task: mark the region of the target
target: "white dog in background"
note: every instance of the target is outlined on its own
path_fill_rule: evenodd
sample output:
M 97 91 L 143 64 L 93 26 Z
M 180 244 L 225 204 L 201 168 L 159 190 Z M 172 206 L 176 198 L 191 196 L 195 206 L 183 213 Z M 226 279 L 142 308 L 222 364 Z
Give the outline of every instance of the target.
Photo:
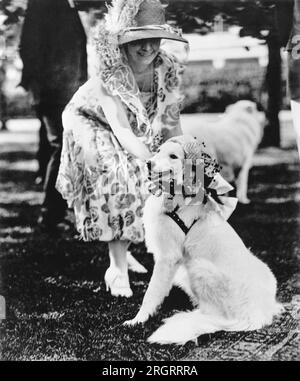
M 215 121 L 197 121 L 197 123 L 193 123 L 188 122 L 182 126 L 183 133 L 196 137 L 207 145 L 208 150 L 215 155 L 219 163 L 223 168 L 221 172 L 224 178 L 230 182 L 235 182 L 237 193 L 237 197 L 240 202 L 246 204 L 250 202 L 247 196 L 249 170 L 251 168 L 254 154 L 262 138 L 263 130 L 263 120 L 254 102 L 243 100 L 232 105 L 228 106 L 224 115 Z
M 253 255 L 245 246 L 241 239 L 229 224 L 216 212 L 212 210 L 208 211 L 208 204 L 187 205 L 180 194 L 171 199 L 172 207 L 179 206 L 177 214 L 188 228 L 197 220 L 187 234 L 166 214 L 165 201 L 166 193 L 158 197 L 153 195 L 147 199 L 144 212 L 145 238 L 148 251 L 153 253 L 155 262 L 153 273 L 141 307 L 135 318 L 124 324 L 131 325 L 144 322 L 157 311 L 174 284 L 179 285 L 190 297 L 196 307 L 194 311 L 177 313 L 166 321 L 147 341 L 165 344 L 173 343 L 183 344 L 190 340 L 194 340 L 200 335 L 222 330 L 229 331 L 255 330 L 271 323 L 274 315 L 280 312 L 282 308 L 276 301 L 276 279 L 266 264 Z M 187 143 L 201 146 L 193 137 L 183 136 L 170 139 L 160 147 L 159 151 L 151 160 L 152 172 L 164 172 L 172 169 L 177 183 L 182 182 L 183 163 L 186 156 L 185 148 Z M 227 183 L 217 173 L 215 180 Z

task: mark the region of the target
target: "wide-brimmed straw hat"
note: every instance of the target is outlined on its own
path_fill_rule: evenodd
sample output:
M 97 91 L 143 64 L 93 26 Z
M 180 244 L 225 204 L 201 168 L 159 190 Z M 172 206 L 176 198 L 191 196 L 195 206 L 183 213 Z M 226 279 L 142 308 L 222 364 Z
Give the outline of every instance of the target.
M 183 38 L 180 30 L 174 28 L 166 24 L 164 7 L 162 5 L 159 0 L 145 0 L 140 4 L 139 10 L 134 19 L 134 26 L 127 28 L 120 33 L 118 41 L 119 45 L 121 45 L 135 41 L 145 39 L 154 39 L 154 38 L 175 40 L 187 43 L 188 41 Z

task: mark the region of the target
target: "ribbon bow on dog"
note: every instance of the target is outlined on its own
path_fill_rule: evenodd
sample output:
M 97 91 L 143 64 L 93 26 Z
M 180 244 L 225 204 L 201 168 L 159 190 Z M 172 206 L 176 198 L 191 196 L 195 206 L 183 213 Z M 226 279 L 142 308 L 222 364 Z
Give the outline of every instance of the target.
M 225 194 L 234 189 L 218 172 L 214 177 L 208 187 L 206 203 L 208 210 L 212 210 L 217 212 L 221 217 L 227 220 L 233 212 L 236 207 L 238 201 L 236 197 L 222 196 Z M 216 194 L 219 201 L 216 200 L 215 195 Z
M 184 153 L 183 174 L 182 185 L 178 185 L 175 181 L 171 171 L 167 173 L 159 173 L 154 181 L 150 175 L 151 183 L 149 189 L 151 193 L 158 197 L 165 193 L 169 194 L 172 198 L 179 190 L 185 199 L 188 205 L 195 205 L 200 203 L 205 205 L 207 211 L 214 211 L 221 215 L 223 219 L 228 219 L 237 205 L 237 199 L 232 197 L 222 196 L 234 188 L 220 175 L 220 167 L 216 160 L 211 157 L 205 150 L 205 145 L 194 139 L 186 141 L 187 137 L 181 136 L 173 138 L 169 140 L 175 142 L 182 146 Z
M 207 210 L 214 210 L 226 220 L 230 217 L 237 204 L 237 198 L 233 197 L 223 196 L 225 194 L 234 189 L 220 174 L 221 168 L 216 160 L 211 157 L 205 150 L 205 144 L 197 141 L 194 141 L 184 144 L 183 148 L 187 159 L 191 159 L 196 167 L 200 163 L 203 167 L 203 184 L 196 176 L 195 183 L 197 194 L 201 193 L 201 187 L 203 194 L 203 204 L 207 205 Z M 196 203 L 192 197 L 190 204 Z

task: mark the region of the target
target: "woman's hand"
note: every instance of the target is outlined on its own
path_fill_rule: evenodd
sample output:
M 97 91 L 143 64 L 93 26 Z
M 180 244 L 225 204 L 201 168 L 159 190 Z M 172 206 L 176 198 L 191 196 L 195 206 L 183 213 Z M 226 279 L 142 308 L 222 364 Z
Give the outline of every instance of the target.
M 140 157 L 138 158 L 146 162 L 150 159 L 151 159 L 151 158 L 153 155 L 147 147 L 145 145 L 145 151 L 143 155 L 143 157 Z

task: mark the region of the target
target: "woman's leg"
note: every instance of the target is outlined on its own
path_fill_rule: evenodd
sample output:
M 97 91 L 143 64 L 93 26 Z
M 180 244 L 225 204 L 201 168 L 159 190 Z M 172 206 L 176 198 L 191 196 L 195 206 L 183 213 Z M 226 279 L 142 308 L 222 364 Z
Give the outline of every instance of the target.
M 117 240 L 109 242 L 109 248 L 110 266 L 106 272 L 105 276 L 105 280 L 106 286 L 113 296 L 121 296 L 128 297 L 132 296 L 132 291 L 130 287 L 128 273 L 127 252 L 130 242 L 128 241 L 118 241 Z
M 116 240 L 109 242 L 109 248 L 110 266 L 118 268 L 122 273 L 127 273 L 128 269 L 127 258 L 127 250 L 131 242 L 127 241 L 119 241 Z
M 129 241 L 113 241 L 109 243 L 110 266 L 118 268 L 124 273 L 129 270 L 133 272 L 140 273 L 147 273 L 147 269 L 135 259 L 132 255 L 128 250 L 130 243 Z M 126 265 L 124 257 L 124 249 L 126 252 L 126 256 L 127 268 L 126 270 Z

